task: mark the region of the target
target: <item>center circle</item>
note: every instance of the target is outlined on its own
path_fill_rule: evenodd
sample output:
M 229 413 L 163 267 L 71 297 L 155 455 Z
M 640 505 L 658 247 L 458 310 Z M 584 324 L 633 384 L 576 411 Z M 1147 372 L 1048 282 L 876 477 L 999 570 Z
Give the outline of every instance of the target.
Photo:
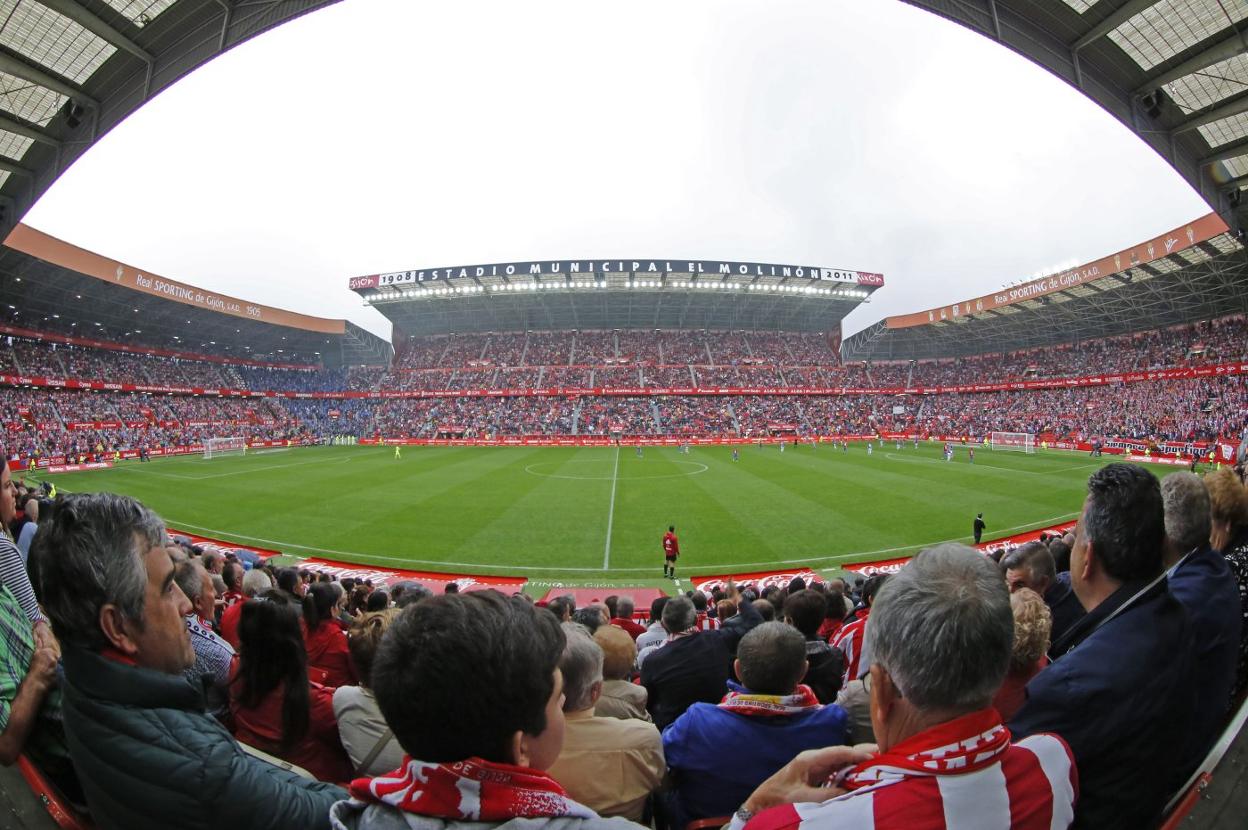
M 674 460 L 667 463 L 685 465 L 698 468 L 686 472 L 651 475 L 622 475 L 614 476 L 574 475 L 540 472 L 539 468 L 554 466 L 559 468 L 574 464 L 603 464 L 603 460 L 593 459 L 585 459 L 563 462 L 541 462 L 524 467 L 526 473 L 540 477 L 569 480 L 597 480 L 606 481 L 617 480 L 621 481 L 634 480 L 654 480 L 687 477 L 705 472 L 709 469 L 707 465 L 692 461 Z

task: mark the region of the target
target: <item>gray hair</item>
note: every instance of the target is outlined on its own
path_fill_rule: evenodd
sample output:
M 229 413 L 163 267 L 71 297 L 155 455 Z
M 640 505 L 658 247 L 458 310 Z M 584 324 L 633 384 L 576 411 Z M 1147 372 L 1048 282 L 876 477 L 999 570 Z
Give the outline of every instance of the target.
M 696 610 L 691 599 L 684 596 L 678 596 L 671 599 L 664 607 L 661 621 L 664 629 L 669 633 L 677 633 L 687 630 L 696 623 Z
M 268 574 L 259 568 L 255 568 L 246 573 L 242 581 L 242 591 L 245 596 L 250 597 L 254 597 L 272 588 L 272 582 Z
M 575 712 L 589 709 L 592 705 L 592 687 L 603 680 L 604 653 L 601 647 L 594 641 L 585 627 L 578 623 L 566 622 L 561 625 L 566 637 L 566 644 L 560 663 L 560 668 L 563 676 L 565 701 L 562 709 L 566 712 Z
M 799 630 L 783 622 L 774 621 L 763 623 L 750 630 L 741 640 L 737 652 L 741 682 L 752 692 L 759 694 L 784 695 L 791 694 L 804 675 L 807 667 L 806 640 Z
M 887 581 L 876 598 L 866 629 L 867 644 L 864 650 L 890 675 L 900 692 L 919 710 L 970 712 L 988 705 L 1004 680 L 1012 653 L 1014 625 L 1008 590 L 996 564 L 977 551 L 960 544 L 944 544 L 925 550 Z
M 1165 529 L 1167 535 L 1182 554 L 1208 544 L 1211 531 L 1211 509 L 1209 495 L 1203 481 L 1195 474 L 1188 472 L 1178 472 L 1168 475 L 1161 483 Z
M 202 594 L 203 584 L 204 567 L 201 562 L 195 559 L 187 559 L 175 564 L 175 581 L 182 591 L 192 603 L 196 603 Z
M 616 605 L 616 617 L 630 620 L 635 610 L 635 602 L 633 596 L 619 596 Z
M 150 548 L 163 546 L 166 534 L 162 520 L 134 498 L 108 493 L 62 495 L 52 517 L 35 537 L 30 554 L 40 597 L 58 638 L 63 642 L 97 652 L 109 644 L 99 625 L 100 612 L 104 605 L 114 605 L 124 617 L 142 625 L 148 576 L 143 558 Z
M 1050 584 L 1056 580 L 1056 563 L 1053 554 L 1043 542 L 1033 541 L 1024 544 L 1010 551 L 1003 556 L 1000 562 L 1001 571 L 1020 570 L 1026 570 L 1031 580 L 1037 580 L 1045 576 Z
M 433 596 L 432 590 L 420 583 L 411 582 L 405 584 L 404 589 L 395 602 L 397 608 L 402 609 Z

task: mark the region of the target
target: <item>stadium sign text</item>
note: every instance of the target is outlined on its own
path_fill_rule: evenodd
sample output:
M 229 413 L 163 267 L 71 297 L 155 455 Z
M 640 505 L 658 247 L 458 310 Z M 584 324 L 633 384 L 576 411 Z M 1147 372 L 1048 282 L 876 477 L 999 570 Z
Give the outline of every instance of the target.
M 643 275 L 688 274 L 701 277 L 739 277 L 744 278 L 767 277 L 829 281 L 876 287 L 884 284 L 883 274 L 812 266 L 722 261 L 686 261 L 639 259 L 610 259 L 606 260 L 572 260 L 501 263 L 399 271 L 352 278 L 348 284 L 353 291 L 389 286 L 456 279 L 493 278 L 524 278 L 559 275 L 566 276 L 620 273 Z

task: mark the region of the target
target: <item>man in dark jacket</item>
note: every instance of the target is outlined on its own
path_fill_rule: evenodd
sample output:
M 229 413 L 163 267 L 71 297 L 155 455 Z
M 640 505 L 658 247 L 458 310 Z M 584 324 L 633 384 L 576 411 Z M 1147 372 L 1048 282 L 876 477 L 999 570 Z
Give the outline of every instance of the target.
M 1006 553 L 1001 560 L 1001 566 L 1006 576 L 1007 584 L 1012 593 L 1024 587 L 1029 588 L 1041 596 L 1050 610 L 1052 617 L 1051 642 L 1057 642 L 1086 612 L 1072 590 L 1069 572 L 1057 574 L 1054 555 L 1043 542 L 1034 541 L 1022 545 Z
M 1052 664 L 1035 676 L 1027 686 L 1027 701 L 1008 726 L 1015 739 L 1043 732 L 1055 732 L 1067 742 L 1078 764 L 1080 796 L 1072 827 L 1104 830 L 1156 826 L 1167 797 L 1181 785 L 1196 708 L 1192 635 L 1187 613 L 1169 591 L 1162 565 L 1164 530 L 1162 498 L 1157 479 L 1141 467 L 1112 463 L 1092 475 L 1072 551 L 1071 568 L 1073 590 L 1088 613 L 1051 647 Z
M 805 588 L 789 595 L 783 606 L 784 622 L 795 628 L 803 635 L 807 662 L 809 666 L 803 681 L 813 692 L 821 704 L 833 704 L 842 685 L 842 676 L 845 670 L 844 655 L 840 650 L 831 646 L 818 636 L 818 631 L 826 616 L 828 601 L 825 595 Z M 836 603 L 842 601 L 837 596 Z
M 1235 677 L 1242 623 L 1238 587 L 1225 558 L 1209 547 L 1211 524 L 1209 495 L 1202 479 L 1189 471 L 1169 474 L 1162 483 L 1167 539 L 1164 558 L 1170 591 L 1184 606 L 1191 620 L 1195 649 L 1195 673 L 1190 682 L 1197 691 L 1197 704 L 1185 774 L 1191 774 L 1211 748 L 1221 730 L 1229 708 Z
M 345 794 L 339 787 L 302 778 L 247 755 L 220 724 L 205 712 L 204 690 L 182 676 L 195 659 L 184 620 L 192 606 L 174 581 L 174 566 L 164 546 L 165 528 L 160 519 L 132 498 L 103 493 L 63 497 L 51 522 L 42 527 L 32 550 L 45 607 L 64 646 L 65 678 L 63 716 L 70 751 L 94 820 L 102 828 L 282 828 L 329 827 L 329 806 Z
M 726 693 L 737 645 L 747 632 L 763 620 L 751 602 L 743 601 L 735 586 L 730 583 L 728 598 L 737 603 L 738 613 L 732 620 L 736 624 L 711 631 L 699 631 L 696 626 L 696 609 L 689 597 L 675 597 L 663 608 L 662 623 L 669 637 L 642 662 L 641 681 L 648 694 L 647 708 L 661 732 L 695 702 L 718 703 Z

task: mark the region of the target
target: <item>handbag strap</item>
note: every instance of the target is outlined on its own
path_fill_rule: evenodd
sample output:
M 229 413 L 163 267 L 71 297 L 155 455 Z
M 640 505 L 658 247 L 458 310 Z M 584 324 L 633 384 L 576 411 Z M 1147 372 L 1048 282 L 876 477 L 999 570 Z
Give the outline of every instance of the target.
M 393 731 L 388 725 L 376 743 L 368 754 L 358 765 L 356 771 L 357 775 L 365 775 L 366 771 L 381 752 L 385 746 L 393 737 Z

